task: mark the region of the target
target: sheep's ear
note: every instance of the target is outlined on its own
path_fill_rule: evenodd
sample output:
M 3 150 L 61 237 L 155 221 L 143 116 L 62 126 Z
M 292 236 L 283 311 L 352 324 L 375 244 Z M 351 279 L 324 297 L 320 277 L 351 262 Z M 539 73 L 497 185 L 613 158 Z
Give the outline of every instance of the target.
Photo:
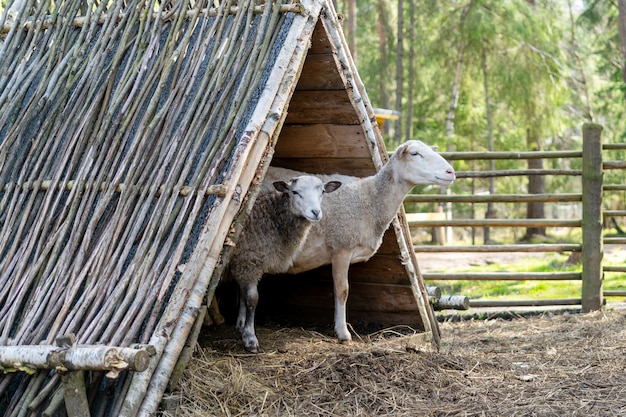
M 438 146 L 431 146 L 431 149 L 436 152 L 438 148 Z
M 342 184 L 340 181 L 328 181 L 324 186 L 324 192 L 326 193 L 330 193 L 338 189 Z
M 285 193 L 289 191 L 289 187 L 287 183 L 283 181 L 277 181 L 273 183 L 274 188 L 278 191 L 282 193 Z
M 407 155 L 409 146 L 407 145 L 409 144 L 402 144 L 404 145 L 400 145 L 397 149 L 396 152 L 400 157 L 404 157 Z

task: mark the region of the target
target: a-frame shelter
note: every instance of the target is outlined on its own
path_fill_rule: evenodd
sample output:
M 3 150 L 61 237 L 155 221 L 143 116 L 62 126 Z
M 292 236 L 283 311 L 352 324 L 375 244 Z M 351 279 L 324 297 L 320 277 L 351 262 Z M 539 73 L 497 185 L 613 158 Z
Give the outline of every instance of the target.
M 35 2 L 9 1 L 0 19 L 0 362 L 0 415 L 10 416 L 22 410 L 54 414 L 64 402 L 69 415 L 129 416 L 154 414 L 193 329 L 217 287 L 232 238 L 269 164 L 321 173 L 332 172 L 363 176 L 376 172 L 388 158 L 375 116 L 346 45 L 332 1 L 306 0 L 296 3 L 257 5 L 255 1 L 227 2 L 214 10 L 212 2 L 176 2 L 164 9 L 159 2 L 130 0 L 111 2 L 68 0 L 44 7 Z M 401 211 L 386 235 L 380 252 L 367 263 L 352 266 L 348 319 L 385 324 L 409 324 L 421 330 L 425 341 L 438 345 L 439 333 L 411 245 L 407 224 Z M 289 286 L 270 278 L 265 285 L 288 291 L 297 305 L 284 305 L 278 313 L 295 318 L 332 317 L 328 267 L 289 278 Z

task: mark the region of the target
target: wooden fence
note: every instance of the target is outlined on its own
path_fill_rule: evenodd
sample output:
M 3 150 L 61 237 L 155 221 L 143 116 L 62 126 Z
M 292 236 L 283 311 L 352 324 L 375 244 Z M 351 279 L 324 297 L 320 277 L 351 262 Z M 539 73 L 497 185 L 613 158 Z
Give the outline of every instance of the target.
M 423 203 L 430 202 L 442 205 L 458 203 L 521 203 L 542 202 L 561 203 L 582 202 L 582 219 L 507 219 L 501 218 L 473 219 L 450 218 L 433 220 L 409 219 L 409 227 L 456 228 L 460 227 L 479 228 L 542 228 L 553 227 L 582 229 L 582 242 L 551 244 L 508 244 L 452 246 L 415 245 L 414 250 L 419 253 L 430 252 L 579 252 L 582 265 L 582 272 L 557 272 L 535 273 L 527 272 L 423 273 L 424 280 L 582 280 L 582 298 L 570 299 L 521 300 L 491 301 L 469 300 L 472 307 L 544 306 L 549 305 L 581 305 L 584 312 L 600 309 L 606 296 L 626 296 L 626 291 L 602 291 L 603 273 L 626 273 L 626 266 L 602 266 L 604 244 L 626 244 L 626 237 L 603 237 L 603 216 L 610 217 L 626 216 L 626 210 L 602 210 L 602 199 L 610 193 L 626 191 L 626 184 L 603 184 L 603 173 L 608 170 L 626 169 L 626 161 L 603 161 L 603 151 L 626 150 L 626 144 L 601 144 L 601 126 L 594 124 L 584 124 L 583 129 L 583 150 L 573 151 L 498 152 L 465 152 L 441 153 L 446 159 L 460 161 L 483 160 L 576 158 L 582 160 L 582 169 L 534 169 L 471 171 L 456 172 L 458 179 L 540 175 L 545 176 L 580 176 L 582 180 L 582 193 L 457 195 L 434 194 L 408 195 L 404 202 Z

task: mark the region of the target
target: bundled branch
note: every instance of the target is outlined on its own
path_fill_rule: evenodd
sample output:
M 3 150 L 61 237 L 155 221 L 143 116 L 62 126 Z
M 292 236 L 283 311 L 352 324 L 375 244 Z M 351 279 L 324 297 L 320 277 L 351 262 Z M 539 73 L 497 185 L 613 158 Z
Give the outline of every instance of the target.
M 12 398 L 6 408 L 11 417 L 26 409 L 52 415 L 64 403 L 58 380 L 39 368 L 51 366 L 49 347 L 59 334 L 76 333 L 78 347 L 65 352 L 65 361 L 84 351 L 81 345 L 115 345 L 114 351 L 97 351 L 119 366 L 123 361 L 136 370 L 145 369 L 144 353 L 135 352 L 134 362 L 125 354 L 132 344 L 150 342 L 156 348 L 139 385 L 145 387 L 152 377 L 167 379 L 186 340 L 175 335 L 187 333 L 197 314 L 187 300 L 199 298 L 211 275 L 199 284 L 198 268 L 180 268 L 191 260 L 205 221 L 238 185 L 224 182 L 230 158 L 236 151 L 253 107 L 253 97 L 264 89 L 262 75 L 271 62 L 276 30 L 286 19 L 284 11 L 301 11 L 301 5 L 279 4 L 261 9 L 252 1 L 226 1 L 212 13 L 207 2 L 176 1 L 167 12 L 156 1 L 92 2 L 69 0 L 55 3 L 26 1 L 9 26 L 6 12 L 0 20 L 4 29 L 0 50 L 0 128 L 0 280 L 0 354 L 7 355 L 2 367 L 33 371 L 31 378 L 17 378 L 15 371 L 0 378 L 0 398 Z M 114 389 L 119 397 L 127 396 L 135 412 L 146 389 L 129 391 L 130 379 L 122 373 Z M 94 393 L 100 388 L 99 379 L 86 388 Z M 111 415 L 120 415 L 120 403 Z M 13 349 L 36 345 L 36 349 Z

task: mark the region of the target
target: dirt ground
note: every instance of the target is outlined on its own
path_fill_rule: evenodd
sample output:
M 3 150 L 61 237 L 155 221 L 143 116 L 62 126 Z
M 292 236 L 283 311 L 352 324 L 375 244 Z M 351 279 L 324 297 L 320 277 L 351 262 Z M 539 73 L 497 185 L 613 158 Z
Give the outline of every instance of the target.
M 167 396 L 171 408 L 161 416 L 417 416 L 626 416 L 626 310 L 623 303 L 608 306 L 604 311 L 585 314 L 563 310 L 534 313 L 493 314 L 440 316 L 441 346 L 439 350 L 416 342 L 415 330 L 401 325 L 369 335 L 356 330 L 355 342 L 339 345 L 330 329 L 258 327 L 257 332 L 264 353 L 256 355 L 247 354 L 234 327 L 227 325 L 203 329 L 196 351 L 179 385 L 179 391 Z M 470 256 L 464 262 L 492 262 L 491 258 Z M 439 269 L 444 259 L 435 259 L 428 257 Z M 444 260 L 459 265 L 459 259 L 451 261 L 449 255 Z M 429 266 L 420 260 L 422 271 Z
M 228 326 L 203 332 L 198 348 L 180 384 L 180 392 L 172 394 L 180 405 L 162 416 L 626 416 L 626 310 L 610 309 L 602 313 L 551 313 L 510 319 L 470 318 L 440 323 L 442 345 L 439 351 L 423 345 L 415 345 L 411 329 L 400 327 L 358 337 L 350 344 L 340 344 L 326 331 L 296 328 L 258 328 L 258 335 L 265 353 L 255 355 L 245 354 L 237 332 Z

